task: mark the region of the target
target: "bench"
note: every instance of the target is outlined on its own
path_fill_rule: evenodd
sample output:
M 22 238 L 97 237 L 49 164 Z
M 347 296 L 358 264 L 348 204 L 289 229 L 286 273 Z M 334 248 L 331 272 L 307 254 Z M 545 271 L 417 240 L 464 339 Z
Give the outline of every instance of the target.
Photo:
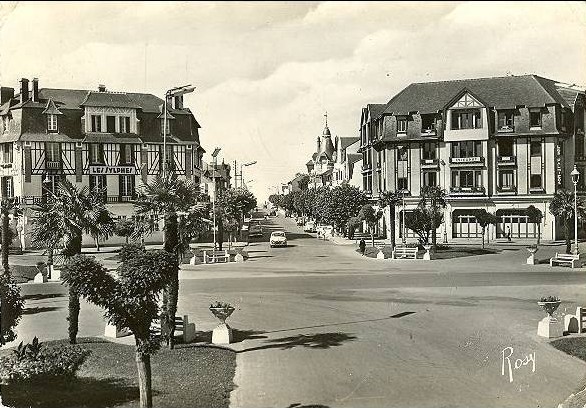
M 184 343 L 188 343 L 194 340 L 196 335 L 195 332 L 195 323 L 189 323 L 188 315 L 184 315 L 183 317 L 175 316 L 175 333 L 180 332 L 182 333 L 181 337 L 182 337 Z M 151 331 L 156 335 L 160 336 L 161 332 L 161 326 L 160 319 L 155 319 L 151 325 Z
M 565 265 L 569 265 L 573 268 L 578 267 L 579 269 L 582 265 L 578 255 L 568 254 L 564 254 L 556 253 L 554 257 L 550 258 L 550 267 L 552 267 L 556 264 Z
M 209 251 L 203 251 L 203 260 L 204 264 L 217 263 L 226 263 L 230 261 L 230 256 L 227 250 L 221 250 L 223 251 L 215 250 Z
M 393 250 L 392 253 L 392 259 L 417 259 L 418 249 L 419 248 L 415 248 L 401 247 L 396 246 Z

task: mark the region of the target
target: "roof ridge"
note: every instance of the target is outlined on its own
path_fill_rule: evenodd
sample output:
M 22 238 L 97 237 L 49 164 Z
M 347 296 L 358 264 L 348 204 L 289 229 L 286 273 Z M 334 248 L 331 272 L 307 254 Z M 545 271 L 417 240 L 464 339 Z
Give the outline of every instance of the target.
M 410 85 L 428 84 L 441 83 L 458 82 L 473 81 L 477 81 L 495 79 L 514 78 L 533 77 L 538 75 L 532 74 L 526 74 L 522 75 L 516 75 L 496 76 L 492 77 L 470 78 L 456 79 L 436 81 L 422 82 L 415 82 Z M 548 78 L 543 78 L 546 79 Z

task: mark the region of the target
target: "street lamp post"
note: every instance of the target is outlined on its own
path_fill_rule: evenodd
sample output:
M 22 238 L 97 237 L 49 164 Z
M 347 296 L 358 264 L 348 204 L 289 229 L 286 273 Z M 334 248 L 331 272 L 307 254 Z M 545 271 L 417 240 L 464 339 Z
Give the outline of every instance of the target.
M 213 210 L 213 246 L 215 252 L 217 244 L 216 241 L 216 217 L 215 204 L 217 191 L 216 190 L 216 176 L 217 156 L 221 149 L 216 147 L 212 154 L 213 160 L 212 177 L 213 181 L 214 193 L 212 202 Z
M 577 185 L 579 180 L 580 174 L 577 169 L 575 165 L 573 171 L 571 172 L 571 176 L 574 187 L 574 242 L 575 240 L 574 255 L 579 257 L 578 242 L 578 222 L 577 199 Z
M 406 243 L 406 217 L 405 198 L 405 189 L 401 190 L 402 194 L 402 205 L 403 209 L 402 220 L 402 242 L 404 246 Z
M 446 211 L 444 208 L 443 239 L 443 243 L 446 244 L 448 243 L 447 234 L 447 220 Z M 445 168 L 446 162 L 442 159 L 439 161 L 443 168 L 443 187 L 446 191 L 448 190 L 446 184 L 446 172 Z
M 250 166 L 256 164 L 257 162 L 258 161 L 254 161 L 242 164 L 241 163 L 240 170 L 240 183 L 242 188 L 244 185 L 243 168 L 244 167 Z
M 189 85 L 184 85 L 184 86 L 172 88 L 166 91 L 165 96 L 164 102 L 163 123 L 163 176 L 165 179 L 167 172 L 167 151 L 166 146 L 168 118 L 167 115 L 168 104 L 168 100 L 175 96 L 180 96 L 194 91 L 196 87 Z

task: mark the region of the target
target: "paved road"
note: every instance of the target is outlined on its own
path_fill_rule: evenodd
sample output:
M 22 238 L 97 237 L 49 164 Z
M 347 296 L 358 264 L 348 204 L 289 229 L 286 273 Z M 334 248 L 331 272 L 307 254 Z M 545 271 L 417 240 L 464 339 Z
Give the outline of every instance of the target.
M 214 300 L 228 301 L 238 307 L 229 321 L 236 330 L 234 347 L 238 352 L 237 387 L 231 394 L 232 407 L 289 407 L 294 404 L 336 407 L 554 407 L 573 391 L 586 373 L 586 365 L 555 350 L 535 334 L 538 321 L 543 317 L 535 302 L 542 295 L 559 295 L 564 301 L 561 312 L 586 304 L 586 274 L 563 268 L 523 265 L 526 250 L 506 248 L 499 255 L 486 255 L 442 261 L 382 261 L 360 257 L 352 245 L 335 245 L 300 231 L 288 218 L 272 219 L 266 230 L 285 228 L 291 244 L 289 248 L 269 248 L 265 239 L 249 245 L 250 260 L 242 264 L 199 266 L 183 270 L 181 276 L 179 313 L 190 315 L 202 332 L 212 330 L 216 323 L 206 307 Z M 46 308 L 25 316 L 21 328 L 24 337 L 35 331 L 61 338 L 66 331 L 65 318 L 66 299 L 60 285 L 44 285 L 43 292 L 54 291 L 56 297 L 30 300 L 29 307 Z M 97 335 L 104 327 L 97 308 L 84 304 L 81 319 L 81 335 Z M 534 352 L 537 366 L 523 366 L 512 372 L 513 383 L 502 373 L 503 353 L 513 348 L 512 362 Z M 28 294 L 39 290 L 34 285 L 24 285 Z

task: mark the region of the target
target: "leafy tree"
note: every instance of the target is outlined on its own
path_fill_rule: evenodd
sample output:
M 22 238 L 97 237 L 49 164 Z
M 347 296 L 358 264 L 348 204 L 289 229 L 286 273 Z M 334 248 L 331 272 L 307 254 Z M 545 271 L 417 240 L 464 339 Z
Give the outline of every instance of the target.
M 0 346 L 4 346 L 8 342 L 12 341 L 17 338 L 15 329 L 23 313 L 24 301 L 20 293 L 20 289 L 15 283 L 9 274 L 4 273 L 0 274 Z
M 106 236 L 111 233 L 113 224 L 112 215 L 106 208 L 101 194 L 94 192 L 90 192 L 88 188 L 77 189 L 69 180 L 64 180 L 59 183 L 59 188 L 56 194 L 51 193 L 46 203 L 39 206 L 33 207 L 33 245 L 37 246 L 48 245 L 51 255 L 53 249 L 61 245 L 63 249 L 63 255 L 67 258 L 81 253 L 83 233 L 91 234 L 95 236 Z M 71 344 L 75 344 L 78 330 L 78 322 L 80 306 L 79 297 L 74 288 L 69 286 L 69 340 Z
M 309 175 L 305 174 L 303 174 L 303 177 L 302 177 L 298 180 L 299 188 L 303 191 L 307 189 L 309 184 L 310 179 Z
M 117 236 L 125 238 L 125 243 L 128 244 L 129 239 L 132 235 L 134 231 L 134 227 L 135 223 L 131 220 L 125 219 L 119 219 L 115 224 L 114 228 L 114 232 Z
M 336 231 L 340 231 L 345 228 L 350 218 L 357 215 L 361 208 L 367 201 L 366 196 L 358 188 L 345 184 L 333 188 L 321 187 L 315 191 L 315 216 L 318 221 L 328 223 L 332 225 Z
M 373 248 L 375 246 L 374 241 L 374 233 L 377 225 L 383 214 L 381 210 L 377 210 L 369 204 L 367 204 L 362 206 L 359 212 L 358 218 L 366 222 L 368 226 L 371 236 L 371 240 Z
M 537 245 L 541 244 L 540 243 L 541 229 L 541 223 L 543 218 L 543 214 L 539 209 L 532 205 L 531 205 L 527 208 L 526 213 L 528 217 L 528 221 L 536 225 L 537 227 L 538 234 L 537 239 Z
M 217 211 L 216 216 L 220 216 L 222 223 L 222 227 L 225 229 L 233 229 L 235 223 L 236 225 L 236 230 L 240 236 L 245 215 L 257 207 L 257 201 L 254 195 L 248 190 L 244 188 L 233 188 L 220 192 L 216 206 Z M 221 244 L 222 239 L 220 239 Z
M 549 207 L 550 213 L 563 222 L 566 247 L 566 253 L 571 253 L 571 224 L 574 219 L 574 193 L 567 190 L 558 190 L 550 202 Z M 583 202 L 579 197 L 577 201 L 578 211 L 578 217 L 583 219 L 585 211 Z
M 427 245 L 429 242 L 433 225 L 441 224 L 442 218 L 442 214 L 433 214 L 423 208 L 417 207 L 414 211 L 405 213 L 404 216 L 405 227 L 413 231 L 418 235 L 420 244 Z M 435 219 L 431 217 L 436 217 Z
M 393 249 L 395 247 L 396 231 L 395 226 L 396 208 L 397 204 L 401 201 L 401 193 L 389 191 L 385 191 L 381 193 L 379 200 L 379 206 L 384 209 L 384 208 L 389 207 L 390 213 L 390 227 L 391 243 Z
M 132 223 L 133 221 L 132 233 L 130 239 L 135 242 L 140 242 L 143 246 L 145 241 L 145 237 L 151 235 L 155 230 L 155 218 L 149 216 L 143 215 L 138 215 L 133 218 Z
M 356 217 L 352 217 L 348 220 L 347 225 L 347 236 L 350 240 L 354 239 L 355 230 L 362 224 L 361 220 L 357 215 Z
M 136 251 L 134 255 L 125 259 L 117 269 L 117 278 L 92 257 L 81 255 L 75 255 L 68 260 L 64 268 L 64 281 L 84 298 L 105 310 L 105 317 L 113 324 L 130 329 L 135 337 L 135 345 L 141 408 L 152 408 L 151 363 L 150 357 L 160 346 L 151 333 L 150 328 L 152 321 L 157 318 L 159 293 L 169 285 L 178 266 L 176 255 L 165 251 Z
M 496 225 L 498 222 L 498 217 L 495 215 L 486 211 L 485 209 L 479 209 L 474 212 L 474 214 L 478 223 L 482 229 L 482 247 L 484 250 L 485 244 L 485 239 L 484 241 L 486 229 L 489 225 Z
M 135 203 L 136 213 L 140 216 L 150 216 L 154 218 L 163 217 L 164 223 L 164 248 L 167 252 L 174 253 L 178 260 L 182 256 L 180 237 L 178 225 L 178 212 L 187 212 L 198 203 L 201 198 L 198 186 L 190 181 L 176 178 L 178 177 L 172 173 L 164 177 L 158 174 L 150 183 L 146 183 L 138 193 Z M 163 337 L 170 349 L 174 348 L 175 317 L 177 309 L 179 282 L 178 274 L 179 270 L 179 262 L 173 272 L 170 282 L 163 294 L 163 313 L 161 317 L 161 324 Z
M 421 189 L 421 198 L 418 205 L 428 217 L 430 225 L 433 250 L 435 251 L 437 246 L 437 228 L 443 223 L 443 210 L 446 206 L 446 191 L 440 187 L 434 186 L 423 186 Z
M 10 276 L 9 261 L 9 247 L 12 240 L 10 236 L 11 231 L 9 226 L 11 214 L 15 218 L 19 217 L 22 213 L 21 209 L 16 198 L 5 198 L 7 197 L 1 199 L 0 204 L 0 214 L 2 218 L 1 235 L 2 244 L 1 248 L 2 256 L 2 267 L 5 275 Z

